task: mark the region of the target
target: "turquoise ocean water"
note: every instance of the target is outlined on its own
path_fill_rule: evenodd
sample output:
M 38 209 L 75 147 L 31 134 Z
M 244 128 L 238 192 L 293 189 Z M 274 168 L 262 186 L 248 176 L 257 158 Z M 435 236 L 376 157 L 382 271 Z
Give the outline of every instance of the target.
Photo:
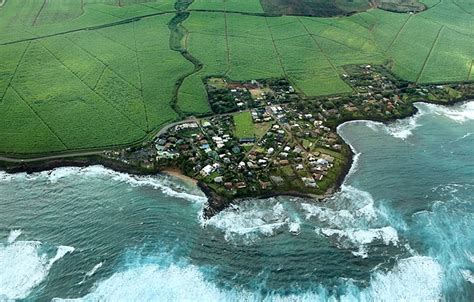
M 201 211 L 206 198 L 197 189 L 170 177 L 137 177 L 114 172 L 98 166 L 83 168 L 62 168 L 31 175 L 0 173 L 0 300 L 51 301 L 220 301 L 439 301 L 474 301 L 474 101 L 452 107 L 418 104 L 419 113 L 413 117 L 387 125 L 369 122 L 352 122 L 340 126 L 339 132 L 356 152 L 356 161 L 341 191 L 325 203 L 287 197 L 245 201 L 206 221 L 201 220 Z

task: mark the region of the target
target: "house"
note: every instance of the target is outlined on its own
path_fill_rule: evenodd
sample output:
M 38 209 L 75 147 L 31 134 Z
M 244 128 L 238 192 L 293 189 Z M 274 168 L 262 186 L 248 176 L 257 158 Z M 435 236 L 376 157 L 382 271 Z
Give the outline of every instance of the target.
M 319 173 L 313 173 L 313 178 L 317 181 L 321 181 L 323 179 L 324 175 Z
M 208 165 L 204 167 L 200 172 L 200 174 L 204 177 L 205 177 L 211 174 L 215 169 L 212 165 Z
M 221 176 L 216 177 L 214 178 L 214 182 L 219 184 L 223 182 L 223 177 Z
M 329 163 L 326 159 L 320 158 L 317 160 L 317 164 L 322 165 L 328 165 Z
M 233 186 L 232 182 L 226 182 L 225 184 L 224 182 L 224 186 L 227 190 L 231 190 L 233 187 Z
M 244 182 L 239 182 L 236 184 L 236 188 L 239 189 L 243 189 L 247 187 L 246 183 Z
M 316 182 L 313 180 L 315 179 L 303 177 L 302 180 L 304 183 L 306 187 L 310 187 L 315 188 L 316 186 Z
M 239 139 L 239 143 L 243 144 L 250 143 L 255 143 L 256 139 L 255 141 L 255 138 L 248 137 L 246 138 L 241 138 Z

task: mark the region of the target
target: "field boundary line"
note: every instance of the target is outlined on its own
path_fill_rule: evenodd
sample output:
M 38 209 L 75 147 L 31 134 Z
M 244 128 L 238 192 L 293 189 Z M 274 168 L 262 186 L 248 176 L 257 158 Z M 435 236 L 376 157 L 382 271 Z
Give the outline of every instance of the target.
M 339 41 L 315 34 L 310 34 L 310 36 L 315 37 L 316 37 L 330 41 L 335 43 L 346 47 L 354 51 L 361 51 L 361 49 L 358 49 L 343 43 Z
M 134 125 L 146 133 L 146 131 L 139 125 L 123 112 L 117 108 L 117 107 L 113 102 L 109 102 L 107 99 L 100 94 L 94 90 L 76 74 L 65 64 L 49 49 L 42 43 L 41 42 L 41 46 L 49 53 L 63 66 L 76 78 L 94 94 L 104 101 L 110 105 L 118 112 L 126 118 Z
M 435 38 L 427 56 L 425 59 L 419 74 L 415 82 L 415 83 L 419 84 L 418 83 L 421 78 L 429 60 L 434 49 L 438 41 L 442 31 L 444 28 L 444 26 L 441 26 Z
M 149 128 L 149 124 L 148 113 L 146 103 L 144 98 L 142 77 L 141 70 L 139 55 L 138 50 L 136 35 L 135 28 L 135 23 L 132 23 L 133 30 L 133 34 L 135 46 L 135 56 L 137 64 L 138 74 L 140 86 L 141 87 L 140 92 L 143 108 L 145 113 L 146 125 L 146 130 L 148 133 Z
M 75 45 L 85 52 L 91 56 L 99 62 L 104 65 L 108 67 L 114 74 L 127 83 L 133 87 L 138 90 L 140 90 L 141 89 L 137 87 L 118 73 L 113 69 L 110 66 L 110 65 L 103 61 L 95 55 L 83 47 L 73 40 L 66 36 L 65 38 L 72 42 Z
M 31 26 L 35 26 L 38 19 L 41 13 L 46 5 L 48 0 L 44 0 L 42 5 L 38 11 L 33 21 Z
M 324 56 L 328 63 L 329 63 L 339 79 L 340 76 L 339 73 L 336 67 L 333 63 L 328 54 L 324 51 L 319 42 L 311 33 L 305 25 L 301 20 L 300 18 L 297 18 L 307 33 L 308 35 L 313 41 L 319 49 L 320 51 Z
M 125 48 L 135 53 L 137 51 L 133 49 L 113 39 L 109 37 L 102 33 L 101 32 L 99 29 L 98 31 L 96 31 L 99 35 L 108 40 L 114 43 L 115 44 L 116 44 Z
M 102 70 L 95 84 L 94 83 L 94 87 L 91 89 L 94 90 L 94 92 L 99 83 L 103 75 L 107 69 L 108 67 L 104 65 Z
M 466 13 L 470 15 L 474 15 L 474 13 L 472 13 L 467 10 L 459 4 L 458 4 L 456 0 L 452 0 L 452 3 L 456 6 L 461 10 Z
M 40 115 L 19 93 L 14 87 L 13 85 L 9 87 L 14 91 L 14 92 L 36 116 L 49 130 L 58 140 L 65 148 L 66 150 L 70 149 L 60 137 L 51 127 Z
M 227 75 L 230 71 L 231 61 L 231 57 L 229 43 L 228 24 L 227 16 L 226 1 L 224 1 L 224 10 L 225 8 L 224 17 L 224 21 L 225 35 L 225 39 L 227 54 L 227 67 L 225 72 L 224 75 Z
M 312 17 L 310 18 L 306 18 L 309 22 L 313 22 L 324 25 L 330 28 L 336 29 L 344 33 L 347 33 L 347 29 L 340 26 L 333 22 L 329 23 L 322 22 L 322 21 L 318 19 L 323 19 L 321 18 L 316 17 Z M 374 42 L 373 38 L 371 38 L 361 35 L 360 34 L 355 32 L 351 32 L 351 37 L 356 37 L 362 40 L 370 41 Z M 301 23 L 300 18 L 305 16 L 292 16 L 297 18 Z M 367 29 L 364 27 L 354 22 L 351 22 L 354 24 L 365 29 Z
M 101 10 L 96 9 L 90 6 L 88 6 L 88 9 L 99 13 L 105 15 L 122 20 L 124 19 L 124 18 L 113 14 L 109 12 L 105 12 Z
M 412 19 L 413 15 L 409 15 L 409 16 L 399 30 L 396 34 L 392 41 L 391 42 L 386 49 L 385 52 L 386 54 L 389 51 L 395 42 L 399 37 L 404 29 L 411 19 Z
M 268 21 L 266 17 L 265 16 L 266 26 L 267 24 L 267 29 L 270 34 L 271 39 L 275 52 L 277 55 L 282 71 L 286 78 L 289 78 L 288 74 L 284 66 L 282 57 L 276 45 L 274 38 L 273 33 L 269 27 Z
M 25 48 L 17 63 L 17 64 L 13 73 L 4 92 L 3 93 L 1 99 L 0 97 L 0 102 L 2 102 L 4 97 L 5 96 L 8 89 L 11 85 L 16 74 L 26 53 L 30 46 L 31 42 L 28 42 L 28 43 Z
M 120 20 L 108 23 L 96 25 L 88 26 L 70 30 L 59 32 L 38 36 L 34 36 L 34 37 L 0 43 L 0 45 L 8 45 L 25 42 L 43 39 L 46 38 L 74 33 L 84 31 L 92 31 L 99 30 L 105 28 L 117 26 L 127 24 L 133 22 L 137 22 L 147 18 L 163 15 L 171 14 L 175 14 L 175 11 L 162 11 L 156 13 L 148 14 Z

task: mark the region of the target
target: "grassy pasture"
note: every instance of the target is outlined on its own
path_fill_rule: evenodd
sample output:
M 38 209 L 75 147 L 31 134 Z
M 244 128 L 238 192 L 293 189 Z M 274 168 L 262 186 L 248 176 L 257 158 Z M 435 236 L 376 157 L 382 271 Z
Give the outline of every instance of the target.
M 241 112 L 236 114 L 233 116 L 235 125 L 234 134 L 239 138 L 250 138 L 255 136 L 255 127 L 252 120 L 251 113 L 247 111 L 243 112 Z
M 207 93 L 204 87 L 201 79 L 199 74 L 195 74 L 185 80 L 180 88 L 178 96 L 178 105 L 180 109 L 189 114 L 194 114 L 199 115 L 209 113 L 211 112 L 207 97 Z

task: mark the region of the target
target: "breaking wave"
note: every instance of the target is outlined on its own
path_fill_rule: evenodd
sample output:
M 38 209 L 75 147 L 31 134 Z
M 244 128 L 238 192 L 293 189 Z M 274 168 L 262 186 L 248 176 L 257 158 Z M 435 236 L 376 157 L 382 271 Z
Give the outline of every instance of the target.
M 11 243 L 5 244 L 0 244 L 0 300 L 10 300 L 26 298 L 33 288 L 42 282 L 47 276 L 53 264 L 66 255 L 74 251 L 74 247 L 65 246 L 61 246 L 54 248 L 55 252 L 44 252 L 45 247 L 41 242 L 35 241 L 12 241 Z
M 272 236 L 279 232 L 286 230 L 294 234 L 298 233 L 300 228 L 300 223 L 299 219 L 291 217 L 290 212 L 287 208 L 288 204 L 281 202 L 278 199 L 273 198 L 265 200 L 250 200 L 244 201 L 239 204 L 227 209 L 207 220 L 202 223 L 207 226 L 211 226 L 224 232 L 226 240 L 243 240 L 249 243 L 263 236 Z
M 424 108 L 425 106 L 429 112 L 435 115 L 442 116 L 450 119 L 456 122 L 461 123 L 474 120 L 474 101 L 471 101 L 461 104 L 453 106 L 446 106 L 430 104 L 423 104 Z
M 106 279 L 99 281 L 89 294 L 81 298 L 75 299 L 54 299 L 54 301 L 194 301 L 198 299 L 202 301 L 326 301 L 351 301 L 355 300 L 366 301 L 435 301 L 441 299 L 441 287 L 442 269 L 436 261 L 428 257 L 415 256 L 398 261 L 392 270 L 386 272 L 382 271 L 373 272 L 367 287 L 357 287 L 350 279 L 344 280 L 335 288 L 327 288 L 320 284 L 314 284 L 312 289 L 300 293 L 288 294 L 277 292 L 263 292 L 259 290 L 250 290 L 237 287 L 218 286 L 212 281 L 214 277 L 213 272 L 205 271 L 192 264 L 172 263 L 165 264 L 149 263 L 119 271 Z
M 373 197 L 367 192 L 358 189 L 348 185 L 343 185 L 341 192 L 337 193 L 323 205 L 303 203 L 302 208 L 306 214 L 306 219 L 311 221 L 316 225 L 315 232 L 334 241 L 337 247 L 345 249 L 350 249 L 353 255 L 364 258 L 368 258 L 368 246 L 373 243 L 381 243 L 398 247 L 400 239 L 397 231 L 386 217 L 389 216 L 384 208 L 376 206 Z M 396 225 L 404 227 L 403 223 Z
M 11 230 L 7 239 L 8 243 L 10 244 L 14 242 L 22 233 L 22 230 L 18 229 L 14 229 L 16 230 Z
M 380 130 L 384 131 L 393 137 L 398 139 L 405 140 L 412 135 L 414 130 L 420 126 L 420 118 L 428 114 L 446 117 L 456 122 L 461 123 L 471 120 L 474 120 L 474 101 L 470 101 L 459 105 L 451 106 L 447 106 L 424 103 L 415 103 L 414 106 L 418 109 L 417 113 L 410 117 L 392 122 L 388 123 L 384 123 L 365 120 L 359 121 L 350 121 L 340 125 L 338 128 L 338 133 L 339 131 L 340 127 L 346 124 L 350 124 L 363 123 L 369 128 L 376 132 Z M 468 135 L 463 137 L 464 138 L 470 135 L 469 133 Z
M 387 227 L 363 230 L 361 229 L 349 229 L 345 230 L 329 229 L 324 228 L 315 230 L 326 237 L 336 237 L 340 243 L 342 248 L 351 248 L 354 246 L 359 250 L 355 251 L 352 251 L 352 254 L 364 258 L 368 257 L 367 245 L 376 241 L 380 241 L 387 245 L 391 244 L 397 246 L 399 241 L 398 234 L 396 230 L 392 227 Z
M 145 186 L 160 190 L 162 193 L 172 197 L 181 198 L 193 202 L 202 204 L 206 202 L 207 198 L 200 191 L 200 195 L 188 192 L 189 190 L 176 183 L 172 177 L 159 175 L 157 176 L 140 176 L 124 173 L 117 172 L 99 165 L 98 166 L 78 167 L 62 167 L 47 171 L 29 174 L 25 173 L 8 174 L 4 172 L 0 172 L 0 181 L 25 180 L 33 180 L 44 179 L 52 183 L 56 183 L 63 179 L 73 176 L 90 177 L 107 177 L 120 182 L 124 182 L 134 187 Z
M 223 233 L 225 240 L 234 242 L 251 244 L 262 238 L 289 232 L 294 235 L 300 235 L 302 221 L 307 226 L 311 227 L 320 236 L 326 237 L 332 241 L 336 247 L 351 250 L 353 255 L 364 258 L 368 257 L 368 246 L 373 243 L 388 245 L 398 247 L 400 239 L 397 230 L 387 221 L 385 212 L 375 206 L 374 199 L 369 193 L 344 184 L 341 192 L 337 193 L 324 203 L 311 203 L 306 200 L 295 199 L 273 198 L 262 200 L 247 200 L 225 210 L 204 222 L 204 226 L 210 226 Z

